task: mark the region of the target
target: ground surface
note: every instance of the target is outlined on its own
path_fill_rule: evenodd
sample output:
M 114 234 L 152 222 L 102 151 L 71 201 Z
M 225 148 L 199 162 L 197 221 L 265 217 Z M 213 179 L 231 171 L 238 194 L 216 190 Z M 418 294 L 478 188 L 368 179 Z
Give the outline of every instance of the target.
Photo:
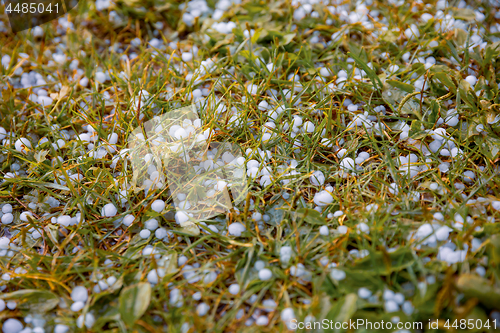
M 1 15 L 0 138 L 0 268 L 0 320 L 4 332 L 278 332 L 328 319 L 329 325 L 359 319 L 392 324 L 388 332 L 398 331 L 397 323 L 423 323 L 424 327 L 399 332 L 436 331 L 428 327 L 430 319 L 441 331 L 494 332 L 500 321 L 500 225 L 500 96 L 500 4 L 494 0 L 480 2 L 448 1 L 253 1 L 101 1 L 81 3 L 72 13 L 41 27 L 12 35 L 6 14 Z M 242 149 L 234 160 L 246 176 L 247 193 L 229 212 L 201 220 L 189 216 L 185 194 L 171 198 L 165 183 L 152 168 L 140 182 L 133 182 L 134 158 L 148 162 L 151 158 L 130 151 L 131 132 L 156 116 L 193 104 L 200 120 L 184 124 L 203 131 L 202 142 L 229 142 Z M 209 191 L 232 183 L 203 184 Z M 376 329 L 350 327 L 351 331 L 370 332 Z

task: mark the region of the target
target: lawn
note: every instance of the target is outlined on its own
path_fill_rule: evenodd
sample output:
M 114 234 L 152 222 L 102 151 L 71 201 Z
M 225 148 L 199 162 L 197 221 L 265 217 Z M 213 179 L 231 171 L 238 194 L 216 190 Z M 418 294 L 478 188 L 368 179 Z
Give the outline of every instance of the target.
M 48 23 L 12 34 L 4 1 L 0 8 L 0 324 L 4 333 L 129 332 L 347 332 L 499 332 L 500 328 L 500 1 L 496 0 L 471 1 L 337 0 L 111 0 L 81 1 L 71 12 Z

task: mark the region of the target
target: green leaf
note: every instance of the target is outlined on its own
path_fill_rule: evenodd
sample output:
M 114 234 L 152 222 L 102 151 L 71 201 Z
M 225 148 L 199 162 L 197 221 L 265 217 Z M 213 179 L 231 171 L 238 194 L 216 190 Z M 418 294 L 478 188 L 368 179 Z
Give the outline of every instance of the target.
M 292 34 L 287 34 L 283 36 L 283 44 L 281 45 L 287 45 L 294 39 L 296 35 L 295 33 L 290 33 Z
M 500 139 L 493 137 L 488 137 L 488 139 L 484 141 L 486 141 L 488 148 L 488 149 L 486 152 L 486 156 L 488 156 L 491 160 L 495 159 L 498 154 L 500 151 Z
M 414 260 L 411 249 L 407 248 L 400 248 L 395 251 L 390 253 L 378 251 L 369 254 L 370 255 L 356 261 L 353 269 L 381 275 L 389 275 L 394 272 L 400 271 L 414 264 Z
M 46 157 L 49 152 L 48 150 L 39 150 L 41 151 L 37 151 L 34 155 L 35 160 L 39 163 L 41 163 L 46 160 Z
M 413 139 L 420 139 L 428 135 L 427 132 L 423 131 L 422 128 L 422 122 L 418 120 L 413 120 L 415 121 L 412 121 L 409 133 L 409 136 Z
M 121 292 L 119 298 L 119 311 L 122 319 L 127 325 L 131 326 L 144 314 L 148 307 L 150 302 L 151 294 L 151 285 L 147 282 L 143 282 L 124 288 Z
M 464 274 L 459 277 L 457 281 L 456 286 L 459 291 L 463 292 L 466 297 L 472 298 L 476 298 L 484 305 L 489 308 L 497 308 L 500 303 L 500 289 L 494 286 L 487 280 L 483 278 L 476 275 L 470 274 Z
M 500 236 L 499 234 L 495 234 L 490 238 L 490 242 L 488 246 L 488 248 L 490 256 L 491 263 L 496 269 L 500 271 Z M 484 226 L 485 229 L 489 229 L 489 231 L 494 231 L 499 232 L 499 230 L 498 230 L 500 226 L 497 224 L 488 224 Z
M 456 87 L 452 80 L 450 78 L 448 74 L 444 72 L 436 72 L 438 73 L 434 73 L 434 77 L 440 81 L 440 83 L 444 84 L 450 91 L 452 91 L 456 89 Z
M 373 86 L 378 90 L 382 89 L 383 85 L 380 79 L 372 69 L 358 56 L 351 52 L 349 52 L 348 55 L 353 58 L 360 67 L 365 71 L 372 82 Z
M 353 293 L 350 293 L 336 302 L 328 313 L 326 319 L 330 320 L 334 322 L 349 322 L 349 321 L 357 311 L 357 307 L 356 303 L 358 299 L 357 295 Z M 346 330 L 340 329 L 334 329 L 334 332 L 342 332 Z
M 434 100 L 432 101 L 431 102 L 431 107 L 430 105 L 431 112 L 428 114 L 428 118 L 427 119 L 430 124 L 434 125 L 438 119 L 439 115 L 439 102 L 435 100 Z
M 407 93 L 403 91 L 398 88 L 392 87 L 386 84 L 382 93 L 382 97 L 386 103 L 395 106 L 399 105 L 403 99 L 407 94 Z M 411 98 L 402 106 L 401 111 L 402 114 L 411 114 L 420 115 L 420 104 L 413 99 L 415 98 Z
M 296 218 L 301 219 L 305 221 L 310 224 L 323 225 L 327 224 L 325 218 L 321 216 L 321 214 L 317 211 L 313 209 L 305 208 L 300 208 L 302 209 L 298 209 L 295 213 Z
M 415 89 L 413 85 L 401 82 L 402 81 L 392 80 L 387 80 L 386 82 L 390 84 L 392 86 L 404 91 L 408 93 L 412 93 L 414 90 Z
M 44 313 L 53 309 L 58 305 L 59 301 L 59 297 L 55 294 L 47 290 L 43 290 L 25 289 L 1 295 L 3 300 L 15 300 L 19 309 L 37 313 Z
M 465 8 L 457 8 L 453 10 L 453 16 L 455 19 L 459 19 L 467 21 L 471 21 L 475 19 L 475 13 L 473 9 Z

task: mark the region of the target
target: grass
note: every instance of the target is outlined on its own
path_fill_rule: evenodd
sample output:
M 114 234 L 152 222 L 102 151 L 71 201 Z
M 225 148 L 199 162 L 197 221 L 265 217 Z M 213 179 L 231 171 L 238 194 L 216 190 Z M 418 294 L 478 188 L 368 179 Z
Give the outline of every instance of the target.
M 27 31 L 16 34 L 1 33 L 1 52 L 13 59 L 1 69 L 0 126 L 6 129 L 11 143 L 24 136 L 34 147 L 23 154 L 12 144 L 0 145 L 0 204 L 13 204 L 14 223 L 1 226 L 0 234 L 16 242 L 8 255 L 5 250 L 0 260 L 3 277 L 0 298 L 17 302 L 16 309 L 0 311 L 0 322 L 30 315 L 44 319 L 47 333 L 58 323 L 67 325 L 72 331 L 107 332 L 271 332 L 288 330 L 281 311 L 292 307 L 298 322 L 309 316 L 337 322 L 360 319 L 426 323 L 440 318 L 440 330 L 425 327 L 423 331 L 448 331 L 445 323 L 463 319 L 493 320 L 498 317 L 500 246 L 498 221 L 500 214 L 491 203 L 500 198 L 499 153 L 498 92 L 498 33 L 489 32 L 496 21 L 492 5 L 483 2 L 485 20 L 476 22 L 472 8 L 458 8 L 458 2 L 450 1 L 444 11 L 469 24 L 468 28 L 438 32 L 433 18 L 427 23 L 418 20 L 423 12 L 435 13 L 436 2 L 397 5 L 375 0 L 370 8 L 379 10 L 369 30 L 360 23 L 347 24 L 319 4 L 313 6 L 320 16 L 293 20 L 294 7 L 286 1 L 263 2 L 248 0 L 227 10 L 222 21 L 234 20 L 238 27 L 228 36 L 210 29 L 212 19 L 198 20 L 190 28 L 181 19 L 180 2 L 124 1 L 99 12 L 91 2 L 82 2 L 68 17 L 76 29 L 62 29 L 56 21 L 44 25 L 42 39 Z M 110 148 L 109 134 L 118 133 L 117 150 L 126 149 L 131 131 L 155 116 L 195 103 L 203 125 L 213 131 L 212 141 L 238 143 L 246 160 L 257 158 L 258 148 L 271 151 L 273 156 L 259 166 L 272 169 L 271 183 L 263 187 L 258 179 L 248 179 L 249 196 L 235 210 L 201 222 L 219 227 L 219 234 L 198 223 L 201 233 L 181 227 L 174 220 L 175 209 L 166 189 L 147 192 L 125 187 L 131 183 L 132 163 L 124 157 L 112 166 L 114 153 L 96 159 L 83 141 L 73 135 L 85 132 L 84 125 L 91 125 L 98 144 Z M 437 255 L 446 240 L 430 246 L 414 234 L 424 223 L 435 222 L 451 227 L 449 241 L 462 251 L 466 245 L 467 259 L 449 264 Z M 463 153 L 456 158 L 432 153 L 424 156 L 422 147 L 434 141 L 428 131 L 441 127 L 435 123 L 451 108 L 458 110 L 459 120 L 456 126 L 442 125 Z M 48 81 L 43 86 L 55 102 L 45 108 L 28 99 L 36 87 L 19 87 L 19 69 L 38 72 Z M 327 138 L 354 159 L 361 150 L 370 154 L 358 170 L 343 178 L 338 151 L 321 141 Z M 313 196 L 325 187 L 313 185 L 309 178 L 315 170 L 323 171 L 334 201 L 316 212 Z M 150 218 L 157 218 L 162 226 L 173 233 L 167 242 L 138 236 Z M 415 310 L 389 312 L 382 294 L 388 289 L 402 294 Z M 396 158 L 416 153 L 419 166 L 428 165 L 413 177 L 406 176 Z M 71 311 L 71 290 L 80 284 L 90 291 L 83 310 Z M 365 112 L 381 125 L 381 133 L 369 130 L 366 125 L 348 126 L 354 117 Z M 292 136 L 293 115 L 315 123 L 315 131 Z M 185 78 L 210 57 L 215 66 L 197 82 Z M 78 224 L 62 228 L 50 221 L 53 217 L 82 214 Z M 411 60 L 433 55 L 437 63 L 427 69 L 423 63 L 407 64 L 402 57 L 408 51 Z M 262 281 L 253 267 L 261 259 L 274 274 L 270 280 Z M 469 49 L 474 26 L 486 29 L 480 34 L 487 46 Z M 347 274 L 347 278 L 337 282 L 321 259 L 325 258 Z M 240 238 L 226 233 L 227 226 L 237 220 L 247 227 Z M 102 292 L 92 291 L 98 280 L 116 276 L 117 282 Z M 77 317 L 92 312 L 96 322 L 90 327 L 77 328 Z M 161 266 L 166 272 L 157 284 L 149 285 L 147 274 Z M 116 217 L 102 217 L 101 208 L 109 202 L 119 208 Z M 74 58 L 90 83 L 83 88 L 71 63 Z M 190 284 L 185 265 L 194 265 L 202 280 Z M 280 262 L 280 248 L 290 246 L 294 252 L 288 264 Z M 269 123 L 271 110 L 280 104 L 285 108 L 273 127 Z M 408 40 L 403 33 L 411 24 L 416 23 L 421 35 Z M 167 208 L 159 214 L 149 208 L 155 199 L 166 200 Z M 187 52 L 196 46 L 198 50 L 192 61 L 182 61 L 178 49 Z M 408 124 L 411 141 L 401 140 L 398 122 Z M 50 63 L 57 48 L 68 57 L 64 64 Z M 207 99 L 194 100 L 192 93 L 199 87 L 207 89 Z M 146 90 L 155 106 L 133 103 L 143 95 Z M 195 312 L 200 301 L 211 306 L 204 317 Z M 306 274 L 294 277 L 292 266 L 303 263 Z M 368 288 L 375 297 L 363 299 L 357 295 L 360 288 Z M 154 37 L 164 42 L 165 48 L 156 48 L 146 44 Z M 129 228 L 119 222 L 129 213 L 136 218 Z M 464 80 L 472 71 L 479 81 L 473 88 Z M 171 291 L 177 287 L 184 299 L 178 307 Z M 100 84 L 95 73 L 109 71 L 110 79 Z M 296 175 L 287 175 L 291 158 L 297 160 Z M 269 319 L 266 325 L 256 326 L 253 321 L 263 314 Z M 232 296 L 227 287 L 238 282 L 241 293 Z M 352 113 L 344 106 L 348 99 L 360 106 Z M 110 20 L 110 9 L 123 19 L 118 25 Z M 401 69 L 391 77 L 386 68 L 396 63 Z M 343 85 L 336 81 L 342 69 L 349 74 Z M 361 221 L 369 225 L 369 233 L 356 232 Z M 345 29 L 340 38 L 326 45 L 333 33 Z M 276 302 L 276 308 L 265 311 L 264 299 Z M 416 89 L 418 78 L 429 84 L 428 90 Z M 361 80 L 350 75 L 357 69 L 367 72 Z M 318 72 L 321 65 L 334 75 L 325 78 Z M 24 172 L 11 179 L 7 174 L 17 167 Z M 473 171 L 476 179 L 466 183 L 465 171 Z M 256 212 L 268 215 L 269 221 L 256 221 Z M 470 221 L 457 228 L 457 214 Z M 327 237 L 318 232 L 323 224 L 331 230 Z M 136 59 L 122 60 L 122 54 L 137 53 Z M 437 166 L 448 161 L 450 171 L 442 172 Z M 255 95 L 248 92 L 249 83 L 259 86 Z M 66 147 L 58 149 L 51 144 L 64 139 Z M 267 142 L 260 139 L 265 130 L 273 135 Z M 29 58 L 21 64 L 16 57 L 25 52 Z M 143 41 L 137 48 L 129 44 L 136 37 Z M 20 215 L 27 210 L 33 214 L 23 222 Z M 444 221 L 436 221 L 432 214 L 443 213 Z M 155 253 L 144 254 L 147 245 L 154 246 Z M 267 101 L 272 109 L 262 110 L 260 102 Z M 248 39 L 243 32 L 250 28 L 256 31 Z M 391 182 L 396 184 L 399 193 L 390 193 Z M 35 240 L 32 230 L 38 230 L 41 237 Z M 373 109 L 385 105 L 385 114 Z M 495 332 L 492 328 L 468 331 Z M 340 232 L 338 226 L 347 226 L 347 233 Z M 233 107 L 238 121 L 231 121 Z M 200 291 L 201 301 L 191 298 Z M 43 136 L 48 142 L 36 145 Z M 177 264 L 183 255 L 188 262 Z M 289 78 L 295 74 L 300 85 Z M 329 215 L 341 210 L 339 218 Z M 60 202 L 51 206 L 50 197 Z M 354 12 L 356 6 L 345 3 Z M 161 30 L 154 23 L 163 22 Z

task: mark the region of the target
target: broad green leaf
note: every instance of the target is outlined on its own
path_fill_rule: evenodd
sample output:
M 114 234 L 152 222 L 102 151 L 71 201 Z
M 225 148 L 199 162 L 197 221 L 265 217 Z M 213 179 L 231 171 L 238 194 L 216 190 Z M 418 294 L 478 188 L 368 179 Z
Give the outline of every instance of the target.
M 436 72 L 438 73 L 434 73 L 434 78 L 438 79 L 440 82 L 441 83 L 443 84 L 451 91 L 455 90 L 456 88 L 455 84 L 453 82 L 447 73 L 441 72 Z
M 147 282 L 143 282 L 124 288 L 121 292 L 119 298 L 119 311 L 122 319 L 127 325 L 131 326 L 144 314 L 148 307 L 150 302 L 151 294 L 151 285 Z
M 326 319 L 330 320 L 334 322 L 349 322 L 349 321 L 357 311 L 357 307 L 356 303 L 358 299 L 357 295 L 353 293 L 350 293 L 336 302 L 328 313 Z M 340 329 L 341 330 L 334 329 L 334 332 L 343 332 L 346 330 Z
M 474 10 L 469 8 L 457 8 L 453 10 L 453 16 L 455 19 L 459 19 L 463 20 L 468 21 L 474 20 L 476 16 Z
M 53 309 L 58 305 L 59 301 L 59 297 L 52 292 L 45 290 L 26 289 L 4 294 L 0 297 L 5 301 L 10 300 L 15 300 L 19 309 L 37 313 L 44 313 Z
M 414 260 L 411 249 L 402 247 L 391 253 L 385 253 L 381 251 L 377 251 L 363 258 L 356 261 L 353 269 L 358 270 L 369 271 L 375 274 L 384 275 L 388 275 L 394 272 L 400 271 L 413 264 Z
M 394 109 L 398 109 L 400 104 L 403 99 L 407 94 L 407 93 L 397 88 L 386 85 L 382 94 L 382 98 L 389 104 L 393 105 Z M 420 115 L 420 105 L 414 98 L 407 100 L 401 109 L 401 114 L 411 114 Z
M 499 270 L 500 272 L 500 235 L 498 234 L 494 234 L 490 239 L 489 248 L 489 252 L 491 260 L 492 266 L 496 266 L 497 270 Z M 499 232 L 499 230 L 498 230 L 500 226 L 497 224 L 488 224 L 484 226 L 485 230 L 487 228 L 492 231 Z
M 179 229 L 179 231 L 185 234 L 192 236 L 198 236 L 200 233 L 200 228 L 194 223 L 188 222 Z
M 462 274 L 458 279 L 456 283 L 457 289 L 461 292 L 467 297 L 472 298 L 476 298 L 484 305 L 489 308 L 496 309 L 500 303 L 500 288 L 494 286 L 487 280 L 479 276 L 471 274 Z
M 37 151 L 34 155 L 35 160 L 39 163 L 41 163 L 46 160 L 46 157 L 49 152 L 48 150 L 39 150 L 41 151 Z
M 390 84 L 392 86 L 404 91 L 408 93 L 412 93 L 413 92 L 415 88 L 413 85 L 405 83 L 400 81 L 394 80 L 387 80 L 386 82 Z
M 287 45 L 294 39 L 296 35 L 295 33 L 290 33 L 292 34 L 287 34 L 283 36 L 283 44 L 281 45 Z
M 298 209 L 295 213 L 296 218 L 301 219 L 305 221 L 310 224 L 322 225 L 326 224 L 326 222 L 325 218 L 321 216 L 321 214 L 317 211 L 313 209 L 305 208 L 300 208 L 302 209 Z

